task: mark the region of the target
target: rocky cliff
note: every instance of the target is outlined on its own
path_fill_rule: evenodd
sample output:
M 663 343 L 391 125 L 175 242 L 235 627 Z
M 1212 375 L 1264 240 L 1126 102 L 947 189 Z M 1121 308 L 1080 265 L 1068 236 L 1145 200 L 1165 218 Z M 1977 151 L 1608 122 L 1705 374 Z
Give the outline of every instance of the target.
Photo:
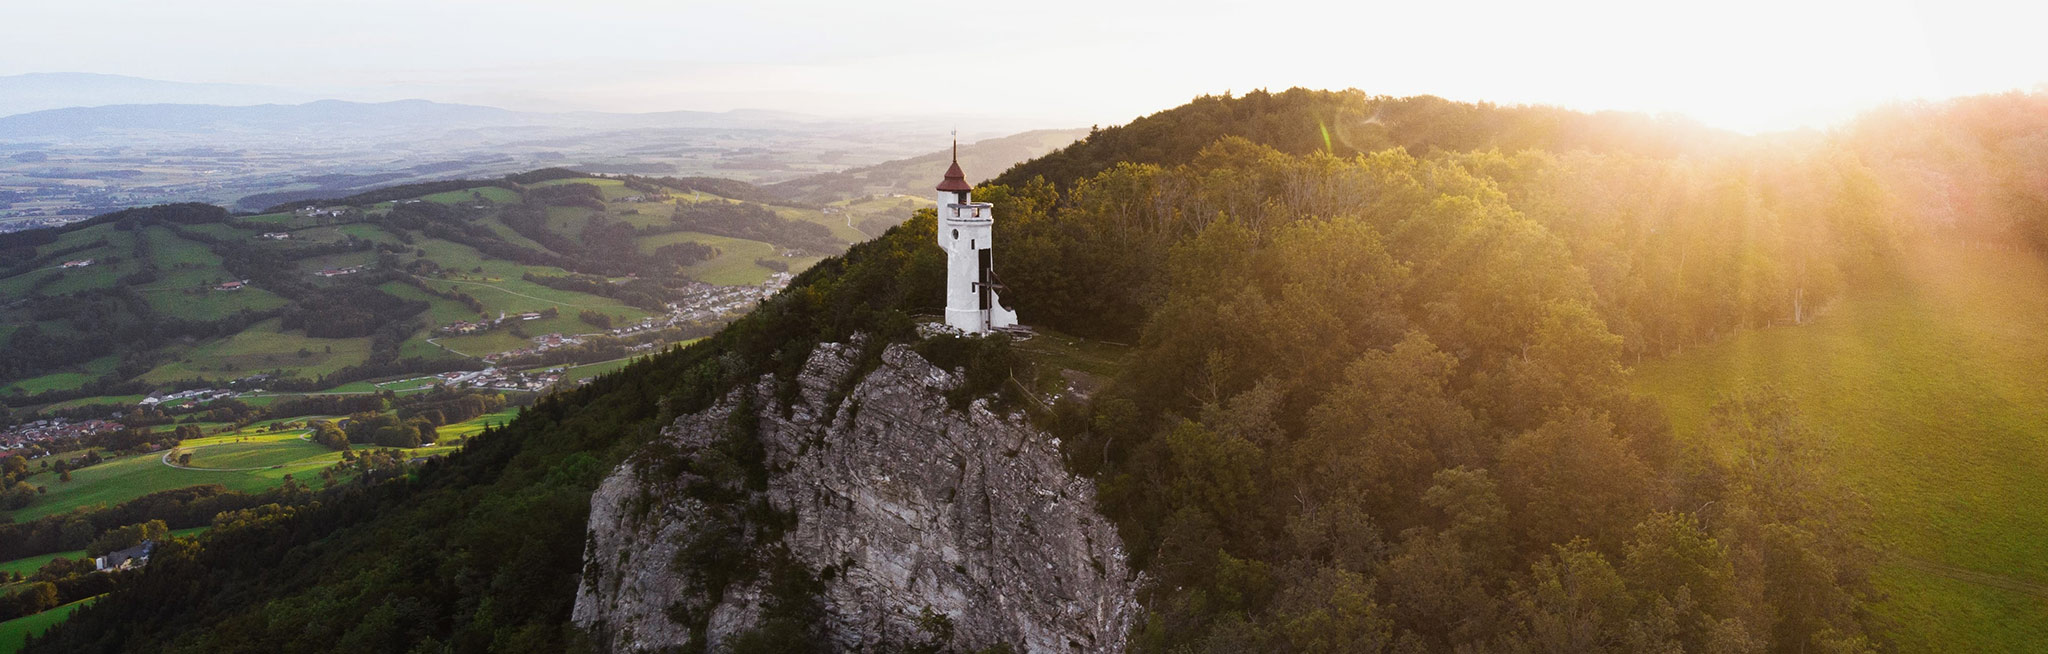
M 1001 645 L 1028 652 L 1119 652 L 1135 615 L 1135 582 L 1113 527 L 1093 509 L 1094 485 L 1065 471 L 1054 441 L 1017 415 L 1000 415 L 978 400 L 964 412 L 950 408 L 943 395 L 960 381 L 899 344 L 886 349 L 880 365 L 849 386 L 859 348 L 849 344 L 823 344 L 812 353 L 785 413 L 769 380 L 736 391 L 706 411 L 683 416 L 613 473 L 593 496 L 585 565 L 573 619 L 616 652 L 640 652 L 682 646 L 701 636 L 714 653 L 773 618 L 779 592 L 770 575 L 736 568 L 759 565 L 767 551 L 809 573 L 814 620 L 807 633 L 841 651 L 873 651 L 921 642 L 967 651 Z M 719 491 L 715 472 L 745 438 L 751 430 L 764 473 L 739 500 Z M 745 556 L 718 556 L 718 543 L 746 542 Z M 735 515 L 772 515 L 749 523 Z M 773 511 L 728 508 L 765 505 Z

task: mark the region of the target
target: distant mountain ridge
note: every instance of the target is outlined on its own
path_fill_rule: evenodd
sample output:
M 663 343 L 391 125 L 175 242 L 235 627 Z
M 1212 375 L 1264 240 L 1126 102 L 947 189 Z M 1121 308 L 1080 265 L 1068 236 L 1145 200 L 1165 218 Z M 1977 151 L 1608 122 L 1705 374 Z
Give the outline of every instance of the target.
M 429 123 L 472 126 L 517 124 L 523 121 L 520 113 L 491 107 L 439 103 L 423 100 L 407 100 L 379 103 L 361 103 L 337 100 L 321 100 L 293 105 L 270 104 L 235 106 L 180 104 L 140 104 L 61 108 L 0 117 L 0 138 L 42 138 L 86 135 L 106 130 L 159 130 L 194 131 L 233 130 L 319 131 L 339 127 L 422 127 Z
M 355 130 L 390 131 L 425 128 L 563 127 L 608 128 L 731 128 L 784 127 L 831 122 L 821 118 L 781 112 L 742 109 L 725 112 L 678 111 L 637 114 L 590 112 L 558 113 L 523 112 L 487 106 L 436 102 L 416 99 L 369 103 L 327 99 L 297 104 L 267 104 L 236 106 L 197 104 L 131 104 L 51 109 L 0 117 L 0 139 L 31 139 L 77 137 L 112 131 L 202 132 L 207 131 L 261 131 L 319 133 L 338 128 Z
M 923 196 L 944 173 L 953 155 L 952 149 L 942 149 L 927 154 L 839 172 L 825 173 L 767 185 L 768 189 L 796 202 L 816 204 L 867 194 L 902 193 Z M 959 160 L 971 183 L 978 183 L 1023 162 L 1030 161 L 1073 143 L 1090 133 L 1085 129 L 1044 129 L 962 144 L 958 150 Z
M 184 104 L 241 105 L 301 103 L 320 99 L 312 94 L 257 85 L 177 82 L 118 75 L 66 72 L 51 72 L 0 76 L 0 116 L 28 113 L 52 109 L 128 104 L 173 103 Z

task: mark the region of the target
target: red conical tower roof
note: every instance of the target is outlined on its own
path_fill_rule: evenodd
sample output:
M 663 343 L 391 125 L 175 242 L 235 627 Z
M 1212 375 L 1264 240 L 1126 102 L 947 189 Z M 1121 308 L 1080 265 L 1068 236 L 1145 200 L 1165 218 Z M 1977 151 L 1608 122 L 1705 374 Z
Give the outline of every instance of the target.
M 936 190 L 941 191 L 954 192 L 971 191 L 972 186 L 965 181 L 964 174 L 958 163 L 957 156 L 957 139 L 953 145 L 953 160 L 951 166 L 945 174 L 943 181 L 937 186 Z

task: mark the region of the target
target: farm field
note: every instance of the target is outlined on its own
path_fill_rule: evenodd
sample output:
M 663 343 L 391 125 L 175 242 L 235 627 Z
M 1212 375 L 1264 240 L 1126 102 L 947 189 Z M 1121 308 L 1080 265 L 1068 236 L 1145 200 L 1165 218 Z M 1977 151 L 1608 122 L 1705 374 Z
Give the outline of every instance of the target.
M 220 484 L 234 491 L 257 492 L 283 484 L 286 474 L 308 482 L 318 470 L 340 461 L 340 453 L 301 439 L 306 430 L 267 432 L 268 421 L 231 433 L 184 441 L 175 452 L 193 454 L 187 469 L 165 465 L 163 452 L 120 457 L 75 471 L 70 482 L 58 482 L 48 473 L 33 476 L 30 482 L 49 487 L 48 494 L 27 507 L 4 515 L 18 522 L 64 512 L 80 506 L 114 504 L 154 492 L 205 484 Z M 501 412 L 442 427 L 441 439 L 463 438 L 482 430 L 485 424 L 508 422 L 513 412 Z M 454 451 L 454 445 L 408 450 L 408 456 L 423 456 Z M 301 421 L 309 418 L 303 416 L 280 420 Z
M 2048 383 L 2048 267 L 2035 256 L 2008 251 L 1944 248 L 1929 251 L 1908 262 L 1886 288 L 1856 289 L 1807 325 L 1747 332 L 1713 345 L 1640 366 L 1635 375 L 1637 389 L 1662 401 L 1681 438 L 1698 438 L 1711 404 L 1724 393 L 1747 384 L 1770 383 L 1794 396 L 1808 425 L 1833 439 L 1824 446 L 1842 478 L 1868 498 L 1874 512 L 1870 542 L 1890 556 L 1875 581 L 1887 598 L 1874 609 L 1891 622 L 1900 652 L 2020 651 L 2048 641 L 2048 510 Z
M 19 522 L 65 512 L 77 507 L 98 504 L 111 505 L 154 492 L 205 484 L 220 484 L 232 490 L 256 492 L 282 484 L 285 470 L 269 470 L 238 472 L 180 470 L 163 465 L 160 452 L 120 457 L 72 472 L 72 481 L 60 482 L 47 473 L 33 476 L 30 482 L 49 487 L 49 493 L 28 506 L 5 515 Z
M 276 369 L 284 369 L 308 377 L 315 377 L 366 361 L 370 353 L 371 339 L 367 337 L 333 339 L 315 338 L 279 330 L 280 320 L 272 319 L 257 323 L 233 336 L 204 344 L 183 353 L 177 358 L 142 375 L 140 379 L 150 382 L 164 382 L 193 378 L 231 379 Z
M 21 649 L 28 635 L 40 635 L 50 627 L 68 618 L 72 612 L 95 601 L 98 598 L 88 598 L 46 611 L 5 622 L 0 622 L 0 654 L 13 654 Z
M 508 423 L 518 416 L 519 409 L 508 409 L 483 415 L 470 420 L 437 427 L 437 436 L 441 442 L 457 439 L 465 440 L 489 427 Z
M 694 278 L 711 284 L 732 285 L 758 284 L 766 280 L 773 271 L 754 263 L 758 259 L 782 259 L 773 245 L 764 242 L 692 232 L 673 232 L 641 238 L 637 243 L 642 252 L 651 252 L 665 245 L 686 242 L 695 242 L 717 248 L 717 256 L 689 267 L 685 270 Z M 809 264 L 798 265 L 797 260 L 783 259 L 790 262 L 792 271 L 800 271 Z
M 156 288 L 142 289 L 152 308 L 165 314 L 188 320 L 203 321 L 219 320 L 243 310 L 262 311 L 284 306 L 287 300 L 259 287 L 246 286 L 236 291 L 219 291 L 208 288 Z
M 484 186 L 463 190 L 446 192 L 422 196 L 424 201 L 446 204 L 451 204 L 463 202 L 471 202 L 481 199 L 497 204 L 515 204 L 519 202 L 518 196 L 508 189 L 495 186 Z
M 0 395 L 17 393 L 34 393 L 62 389 L 74 389 L 114 370 L 120 364 L 116 357 L 107 356 L 85 362 L 76 366 L 70 371 L 57 372 L 18 381 L 12 384 L 0 387 Z

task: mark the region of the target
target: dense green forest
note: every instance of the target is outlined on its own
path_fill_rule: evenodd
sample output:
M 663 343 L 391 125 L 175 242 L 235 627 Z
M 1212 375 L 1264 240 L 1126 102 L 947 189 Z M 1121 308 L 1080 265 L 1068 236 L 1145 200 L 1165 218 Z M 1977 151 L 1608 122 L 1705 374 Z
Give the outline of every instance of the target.
M 2038 96 L 1995 96 L 1889 110 L 1833 133 L 1740 137 L 1636 118 L 1298 90 L 1200 99 L 1022 165 L 975 192 L 997 205 L 998 267 L 1023 320 L 1040 328 L 1136 344 L 1112 382 L 1089 400 L 1063 400 L 1046 419 L 1076 471 L 1098 480 L 1101 504 L 1147 579 L 1134 650 L 1149 652 L 1868 652 L 1888 649 L 1869 578 L 1877 556 L 1863 539 L 1863 500 L 1833 480 L 1809 443 L 1819 435 L 1782 391 L 1760 386 L 1728 394 L 1707 421 L 1718 452 L 1675 439 L 1659 407 L 1627 389 L 1629 364 L 1759 326 L 1794 323 L 1889 270 L 1902 250 L 1925 238 L 2042 246 L 2048 117 Z M 913 315 L 937 304 L 940 258 L 928 213 L 801 274 L 788 289 L 716 336 L 544 399 L 507 427 L 476 437 L 465 452 L 389 479 L 221 515 L 205 541 L 170 540 L 144 571 L 28 648 L 28 652 L 583 651 L 592 645 L 566 623 L 581 562 L 589 494 L 605 472 L 674 419 L 765 373 L 787 386 L 813 345 L 867 332 L 870 357 L 886 342 L 915 339 Z M 751 480 L 766 474 L 738 436 L 726 469 L 699 476 Z M 815 613 L 797 612 L 752 644 L 816 633 Z M 995 343 L 965 360 L 986 380 L 1013 358 Z M 768 574 L 765 555 L 730 560 L 727 577 Z

